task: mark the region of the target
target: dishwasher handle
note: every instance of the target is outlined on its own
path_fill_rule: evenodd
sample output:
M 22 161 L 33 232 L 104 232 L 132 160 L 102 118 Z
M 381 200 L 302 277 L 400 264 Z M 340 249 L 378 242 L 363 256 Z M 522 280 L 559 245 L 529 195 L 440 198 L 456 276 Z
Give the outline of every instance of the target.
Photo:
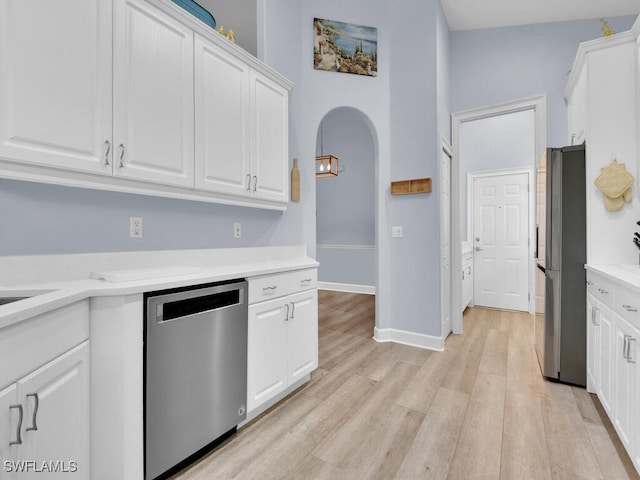
M 153 309 L 148 313 L 154 312 L 157 324 L 180 319 L 200 314 L 223 309 L 245 303 L 246 282 L 245 282 L 198 290 L 191 290 L 153 297 L 149 297 L 149 308 Z

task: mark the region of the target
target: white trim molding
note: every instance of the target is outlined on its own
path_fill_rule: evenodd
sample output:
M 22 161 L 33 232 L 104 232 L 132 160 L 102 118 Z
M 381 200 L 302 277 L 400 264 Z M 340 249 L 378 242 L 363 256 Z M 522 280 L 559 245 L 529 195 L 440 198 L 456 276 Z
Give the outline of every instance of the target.
M 324 282 L 318 281 L 317 284 L 318 289 L 323 290 L 335 291 L 348 293 L 367 294 L 371 295 L 375 295 L 376 286 L 340 283 L 328 282 Z
M 397 343 L 429 350 L 440 351 L 444 351 L 444 340 L 442 337 L 438 337 L 390 328 L 380 329 L 375 326 L 373 339 L 377 342 L 381 343 L 390 342 Z

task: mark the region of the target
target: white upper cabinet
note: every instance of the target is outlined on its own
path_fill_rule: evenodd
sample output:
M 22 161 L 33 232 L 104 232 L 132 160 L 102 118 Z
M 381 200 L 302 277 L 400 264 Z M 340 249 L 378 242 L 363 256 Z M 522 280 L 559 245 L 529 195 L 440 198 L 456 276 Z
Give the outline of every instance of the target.
M 250 199 L 286 205 L 288 197 L 288 90 L 208 41 L 196 35 L 195 43 L 196 87 L 196 187 L 215 192 L 240 196 Z
M 634 175 L 640 171 L 638 124 L 640 120 L 638 110 L 640 75 L 636 66 L 637 49 L 640 26 L 637 22 L 633 30 L 581 43 L 578 49 L 565 90 L 567 105 L 569 143 L 579 144 L 586 141 L 587 264 L 628 264 L 637 262 L 637 250 L 631 241 L 632 227 L 640 216 L 640 203 L 636 200 L 624 204 L 620 211 L 613 214 L 606 210 L 602 193 L 593 183 L 603 169 L 615 159 Z M 639 190 L 636 184 L 631 190 L 635 197 Z
M 287 201 L 288 191 L 288 183 L 287 179 L 288 165 L 287 155 L 288 149 L 288 91 L 282 87 L 258 72 L 252 72 L 251 78 L 252 122 L 252 181 L 252 191 L 255 196 L 262 199 L 274 201 Z
M 142 0 L 120 0 L 115 2 L 114 23 L 115 38 L 114 59 L 114 175 L 170 185 L 194 186 L 194 104 L 193 31 L 176 20 Z
M 292 83 L 172 2 L 160 0 L 7 0 L 0 2 L 0 177 L 270 209 L 285 210 L 288 202 L 288 104 Z
M 60 2 L 45 0 L 3 0 L 0 4 L 0 155 L 2 159 L 96 173 L 111 174 L 110 158 L 105 156 L 110 153 L 112 88 L 111 64 L 112 36 L 111 2 L 103 0 L 67 0 Z
M 250 171 L 249 118 L 249 68 L 245 63 L 230 55 L 197 34 L 195 40 L 195 94 L 196 102 L 195 115 L 196 188 L 228 194 L 247 195 L 250 189 L 251 175 Z

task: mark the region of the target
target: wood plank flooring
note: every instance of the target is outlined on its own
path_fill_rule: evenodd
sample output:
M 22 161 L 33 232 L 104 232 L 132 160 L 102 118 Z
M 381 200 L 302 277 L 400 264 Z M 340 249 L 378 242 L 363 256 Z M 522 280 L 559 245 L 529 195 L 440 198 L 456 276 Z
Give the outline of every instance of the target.
M 240 429 L 236 435 L 191 467 L 175 476 L 174 480 L 243 479 L 379 479 L 526 480 L 631 479 L 640 480 L 596 397 L 581 389 L 543 380 L 531 342 L 533 323 L 529 314 L 477 308 L 467 309 L 464 316 L 464 335 L 448 337 L 445 352 L 433 352 L 392 343 L 377 343 L 371 339 L 374 325 L 374 296 L 319 291 L 319 366 L 309 383 L 257 419 Z

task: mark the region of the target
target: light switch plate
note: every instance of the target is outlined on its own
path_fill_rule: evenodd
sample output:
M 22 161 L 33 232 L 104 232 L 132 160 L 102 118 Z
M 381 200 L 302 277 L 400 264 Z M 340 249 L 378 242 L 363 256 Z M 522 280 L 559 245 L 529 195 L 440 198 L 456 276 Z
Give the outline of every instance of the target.
M 402 238 L 403 236 L 403 227 L 401 226 L 393 226 L 392 229 L 392 237 L 395 238 Z

